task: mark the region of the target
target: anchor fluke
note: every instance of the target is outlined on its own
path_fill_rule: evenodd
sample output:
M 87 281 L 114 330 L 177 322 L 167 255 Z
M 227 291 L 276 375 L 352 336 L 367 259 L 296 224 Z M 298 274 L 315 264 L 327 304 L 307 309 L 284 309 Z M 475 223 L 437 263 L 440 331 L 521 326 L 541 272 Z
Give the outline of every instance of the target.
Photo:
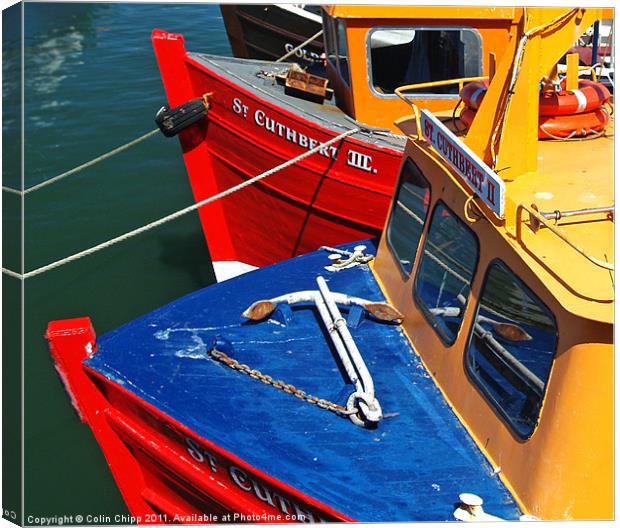
M 242 313 L 242 317 L 252 320 L 256 321 L 261 320 L 267 317 L 273 313 L 277 306 L 276 303 L 269 300 L 260 300 L 255 302 Z
M 380 302 L 372 302 L 364 304 L 363 308 L 379 320 L 393 322 L 400 324 L 404 320 L 404 315 L 388 303 Z

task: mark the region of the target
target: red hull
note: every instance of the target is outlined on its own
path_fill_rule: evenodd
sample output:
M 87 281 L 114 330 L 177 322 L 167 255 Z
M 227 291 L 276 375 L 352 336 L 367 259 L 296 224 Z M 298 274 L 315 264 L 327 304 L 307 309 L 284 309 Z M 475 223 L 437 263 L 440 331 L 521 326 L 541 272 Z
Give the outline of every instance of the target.
M 134 520 L 140 524 L 169 523 L 202 524 L 206 522 L 295 522 L 346 521 L 351 519 L 264 473 L 195 433 L 109 379 L 102 376 L 81 363 L 96 346 L 94 330 L 88 317 L 50 322 L 46 334 L 57 369 L 83 422 L 89 425 L 102 449 L 119 488 Z
M 385 148 L 349 137 L 329 151 L 317 154 L 234 195 L 204 207 L 200 211 L 201 221 L 213 261 L 239 261 L 259 267 L 314 250 L 323 245 L 333 245 L 379 235 L 385 220 L 402 154 L 397 148 Z M 215 73 L 185 52 L 182 36 L 154 30 L 153 41 L 170 106 L 175 106 L 210 92 L 210 109 L 205 121 L 181 133 L 180 140 L 195 199 L 199 201 L 247 180 L 296 156 L 342 132 L 324 128 L 262 98 L 256 90 L 250 91 Z

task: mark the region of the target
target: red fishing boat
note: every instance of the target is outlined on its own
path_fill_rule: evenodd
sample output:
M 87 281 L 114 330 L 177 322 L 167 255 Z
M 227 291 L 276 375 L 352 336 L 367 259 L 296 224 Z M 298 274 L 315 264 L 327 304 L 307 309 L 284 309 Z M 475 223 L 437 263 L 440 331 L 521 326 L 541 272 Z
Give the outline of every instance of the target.
M 234 199 L 221 200 L 200 208 L 200 217 L 218 277 L 222 278 L 223 265 L 262 266 L 316 249 L 320 244 L 335 244 L 378 235 L 384 223 L 401 159 L 405 139 L 393 124 L 408 109 L 393 91 L 399 86 L 415 83 L 427 83 L 410 95 L 423 108 L 443 113 L 449 121 L 459 98 L 457 84 L 445 85 L 441 81 L 458 78 L 475 79 L 487 75 L 508 41 L 517 21 L 514 8 L 342 6 L 329 6 L 323 12 L 329 86 L 320 85 L 320 80 L 284 64 L 213 56 L 186 51 L 183 36 L 159 30 L 153 32 L 153 42 L 170 108 L 203 99 L 207 117 L 180 133 L 181 146 L 196 202 L 251 178 L 354 128 L 358 132 L 294 165 L 236 194 Z M 315 88 L 310 93 L 299 88 Z

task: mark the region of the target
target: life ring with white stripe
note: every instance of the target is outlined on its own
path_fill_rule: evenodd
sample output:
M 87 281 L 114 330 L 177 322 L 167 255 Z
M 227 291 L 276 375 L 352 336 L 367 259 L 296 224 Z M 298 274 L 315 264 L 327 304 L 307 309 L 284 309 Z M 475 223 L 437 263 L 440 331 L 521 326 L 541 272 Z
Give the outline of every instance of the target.
M 544 116 L 567 115 L 591 112 L 610 101 L 611 95 L 609 91 L 603 84 L 582 78 L 578 83 L 579 90 L 565 91 L 565 79 L 560 85 L 562 91 L 545 92 L 541 93 L 539 101 L 539 115 Z M 482 80 L 469 83 L 462 90 L 460 96 L 466 106 L 474 110 L 479 108 L 488 88 L 488 80 Z
M 599 108 L 610 100 L 611 94 L 603 84 L 583 79 L 578 82 L 579 89 L 566 92 L 564 80 L 561 85 L 562 91 L 542 93 L 539 100 L 539 116 L 553 116 L 589 113 Z
M 551 139 L 579 137 L 584 137 L 590 134 L 603 132 L 609 123 L 609 114 L 605 108 L 601 107 L 590 112 L 568 115 L 546 116 L 540 116 L 539 120 L 538 139 Z M 476 114 L 475 110 L 465 107 L 460 114 L 460 119 L 467 127 L 471 126 Z
M 600 133 L 606 128 L 609 122 L 609 112 L 602 106 L 610 101 L 611 95 L 607 88 L 602 84 L 590 80 L 579 79 L 579 90 L 567 91 L 565 79 L 560 84 L 560 91 L 544 91 L 540 94 L 539 103 L 539 128 L 538 135 L 539 139 L 581 137 L 594 133 Z M 469 83 L 461 90 L 460 97 L 466 105 L 460 115 L 461 121 L 469 128 L 488 89 L 489 81 L 483 80 Z
M 488 80 L 481 80 L 466 84 L 463 88 L 460 94 L 460 98 L 462 99 L 466 106 L 474 110 L 479 108 L 488 88 L 489 82 Z

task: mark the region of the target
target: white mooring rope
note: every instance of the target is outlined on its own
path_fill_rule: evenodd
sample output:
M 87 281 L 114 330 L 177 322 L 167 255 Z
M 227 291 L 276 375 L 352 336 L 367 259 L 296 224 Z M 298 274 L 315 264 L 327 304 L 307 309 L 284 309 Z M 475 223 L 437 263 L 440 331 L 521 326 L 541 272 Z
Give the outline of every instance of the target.
M 328 141 L 320 144 L 312 149 L 250 179 L 226 190 L 148 224 L 85 250 L 25 273 L 21 274 L 8 269 L 2 268 L 2 272 L 7 275 L 22 280 L 27 279 L 99 251 L 171 221 L 210 203 L 230 195 L 269 176 L 286 168 L 355 133 L 359 132 L 360 128 L 355 128 L 342 133 Z
M 159 131 L 159 127 L 106 153 L 93 159 L 70 170 L 42 182 L 26 189 L 22 190 L 15 189 L 7 186 L 2 186 L 2 190 L 11 193 L 19 195 L 25 195 L 58 181 L 89 167 L 94 165 L 127 149 L 151 137 Z
M 305 46 L 310 43 L 324 33 L 322 28 L 321 30 L 298 46 L 294 48 L 274 62 L 278 63 L 283 61 Z

